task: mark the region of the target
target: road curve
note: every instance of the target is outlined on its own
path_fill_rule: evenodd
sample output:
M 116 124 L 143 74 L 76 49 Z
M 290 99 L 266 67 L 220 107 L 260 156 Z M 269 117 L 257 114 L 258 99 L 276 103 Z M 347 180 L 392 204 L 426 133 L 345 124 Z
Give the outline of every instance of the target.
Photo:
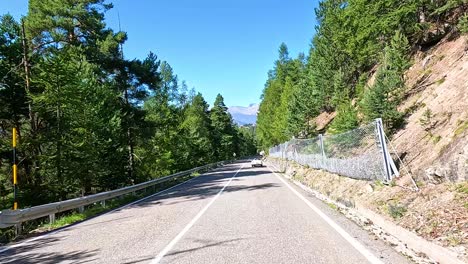
M 408 263 L 407 259 L 395 252 L 391 247 L 376 239 L 343 216 L 309 194 L 291 184 L 268 168 L 251 168 L 248 161 L 240 161 L 204 174 L 190 181 L 140 202 L 63 229 L 57 232 L 50 233 L 16 245 L 0 249 L 0 263 L 185 263 Z

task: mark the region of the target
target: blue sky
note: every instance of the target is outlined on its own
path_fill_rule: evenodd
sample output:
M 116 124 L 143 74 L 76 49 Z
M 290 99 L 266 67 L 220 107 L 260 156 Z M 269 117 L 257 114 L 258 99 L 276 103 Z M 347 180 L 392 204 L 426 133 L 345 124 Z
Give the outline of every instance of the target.
M 118 12 L 120 16 L 122 30 L 127 32 L 129 38 L 124 47 L 125 58 L 143 58 L 151 51 L 155 52 L 161 60 L 167 60 L 181 80 L 186 80 L 189 88 L 194 87 L 203 94 L 208 103 L 212 104 L 216 95 L 220 93 L 224 96 L 226 105 L 246 106 L 251 103 L 258 103 L 269 71 L 277 58 L 279 45 L 284 42 L 288 45 L 291 56 L 295 57 L 300 51 L 307 54 L 314 31 L 316 21 L 314 11 L 318 0 L 239 0 L 235 1 L 205 0 L 152 0 L 111 0 L 115 7 L 106 14 L 106 20 L 109 27 L 118 30 Z M 9 13 L 18 18 L 27 13 L 27 0 L 0 0 L 0 14 Z

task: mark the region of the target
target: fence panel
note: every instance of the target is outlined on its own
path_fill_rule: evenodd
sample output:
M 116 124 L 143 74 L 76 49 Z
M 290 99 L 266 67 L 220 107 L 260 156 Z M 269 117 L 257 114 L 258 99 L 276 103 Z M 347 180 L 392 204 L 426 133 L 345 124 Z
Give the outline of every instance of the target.
M 293 160 L 302 165 L 306 165 L 316 169 L 322 169 L 334 173 L 353 178 L 365 180 L 389 180 L 391 177 L 386 170 L 387 162 L 393 162 L 387 160 L 390 156 L 382 146 L 379 135 L 383 130 L 379 131 L 380 121 L 376 121 L 344 133 L 333 135 L 320 135 L 317 137 L 309 139 L 293 139 L 270 149 L 270 156 L 289 160 Z

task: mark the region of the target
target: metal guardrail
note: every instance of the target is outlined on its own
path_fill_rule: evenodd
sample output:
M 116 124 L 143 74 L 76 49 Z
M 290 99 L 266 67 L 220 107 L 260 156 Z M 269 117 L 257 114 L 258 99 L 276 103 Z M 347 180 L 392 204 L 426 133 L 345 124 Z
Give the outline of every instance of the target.
M 17 226 L 17 233 L 21 232 L 21 223 L 43 217 L 49 216 L 51 222 L 55 221 L 55 214 L 66 211 L 79 208 L 83 208 L 84 206 L 108 200 L 131 193 L 180 177 L 186 176 L 198 171 L 210 169 L 224 165 L 227 162 L 219 162 L 198 167 L 185 171 L 176 173 L 171 175 L 134 185 L 114 190 L 77 198 L 64 201 L 56 202 L 38 206 L 17 210 L 8 210 L 0 211 L 0 228 L 4 228 L 12 226 Z

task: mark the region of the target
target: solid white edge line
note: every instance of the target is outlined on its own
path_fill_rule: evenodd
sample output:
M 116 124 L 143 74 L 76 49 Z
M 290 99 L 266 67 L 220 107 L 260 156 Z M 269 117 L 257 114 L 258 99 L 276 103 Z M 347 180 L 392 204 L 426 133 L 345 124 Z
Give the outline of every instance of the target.
M 49 236 L 65 230 L 75 226 L 93 218 L 102 216 L 125 208 L 156 196 L 182 185 L 190 182 L 204 175 L 209 172 L 205 173 L 183 182 L 168 188 L 151 195 L 124 205 L 120 207 L 113 209 L 110 211 L 97 215 L 96 216 L 82 221 L 75 224 L 71 224 L 67 226 L 62 227 L 57 230 L 26 240 L 18 243 L 18 244 L 9 245 L 0 248 L 0 254 L 9 250 L 26 245 L 37 240 L 48 237 Z
M 375 256 L 359 242 L 349 234 L 324 213 L 314 205 L 295 189 L 285 180 L 279 175 L 270 168 L 269 168 L 272 173 L 281 181 L 297 196 L 304 202 L 328 224 L 349 243 L 367 259 L 370 263 L 375 264 L 384 264 L 381 260 Z
M 222 188 L 210 201 L 182 230 L 160 253 L 151 261 L 151 264 L 158 264 L 163 258 L 180 240 L 190 229 L 217 199 L 222 193 L 225 189 L 232 181 L 242 169 L 244 166 L 243 164 L 240 169 L 236 172 Z

